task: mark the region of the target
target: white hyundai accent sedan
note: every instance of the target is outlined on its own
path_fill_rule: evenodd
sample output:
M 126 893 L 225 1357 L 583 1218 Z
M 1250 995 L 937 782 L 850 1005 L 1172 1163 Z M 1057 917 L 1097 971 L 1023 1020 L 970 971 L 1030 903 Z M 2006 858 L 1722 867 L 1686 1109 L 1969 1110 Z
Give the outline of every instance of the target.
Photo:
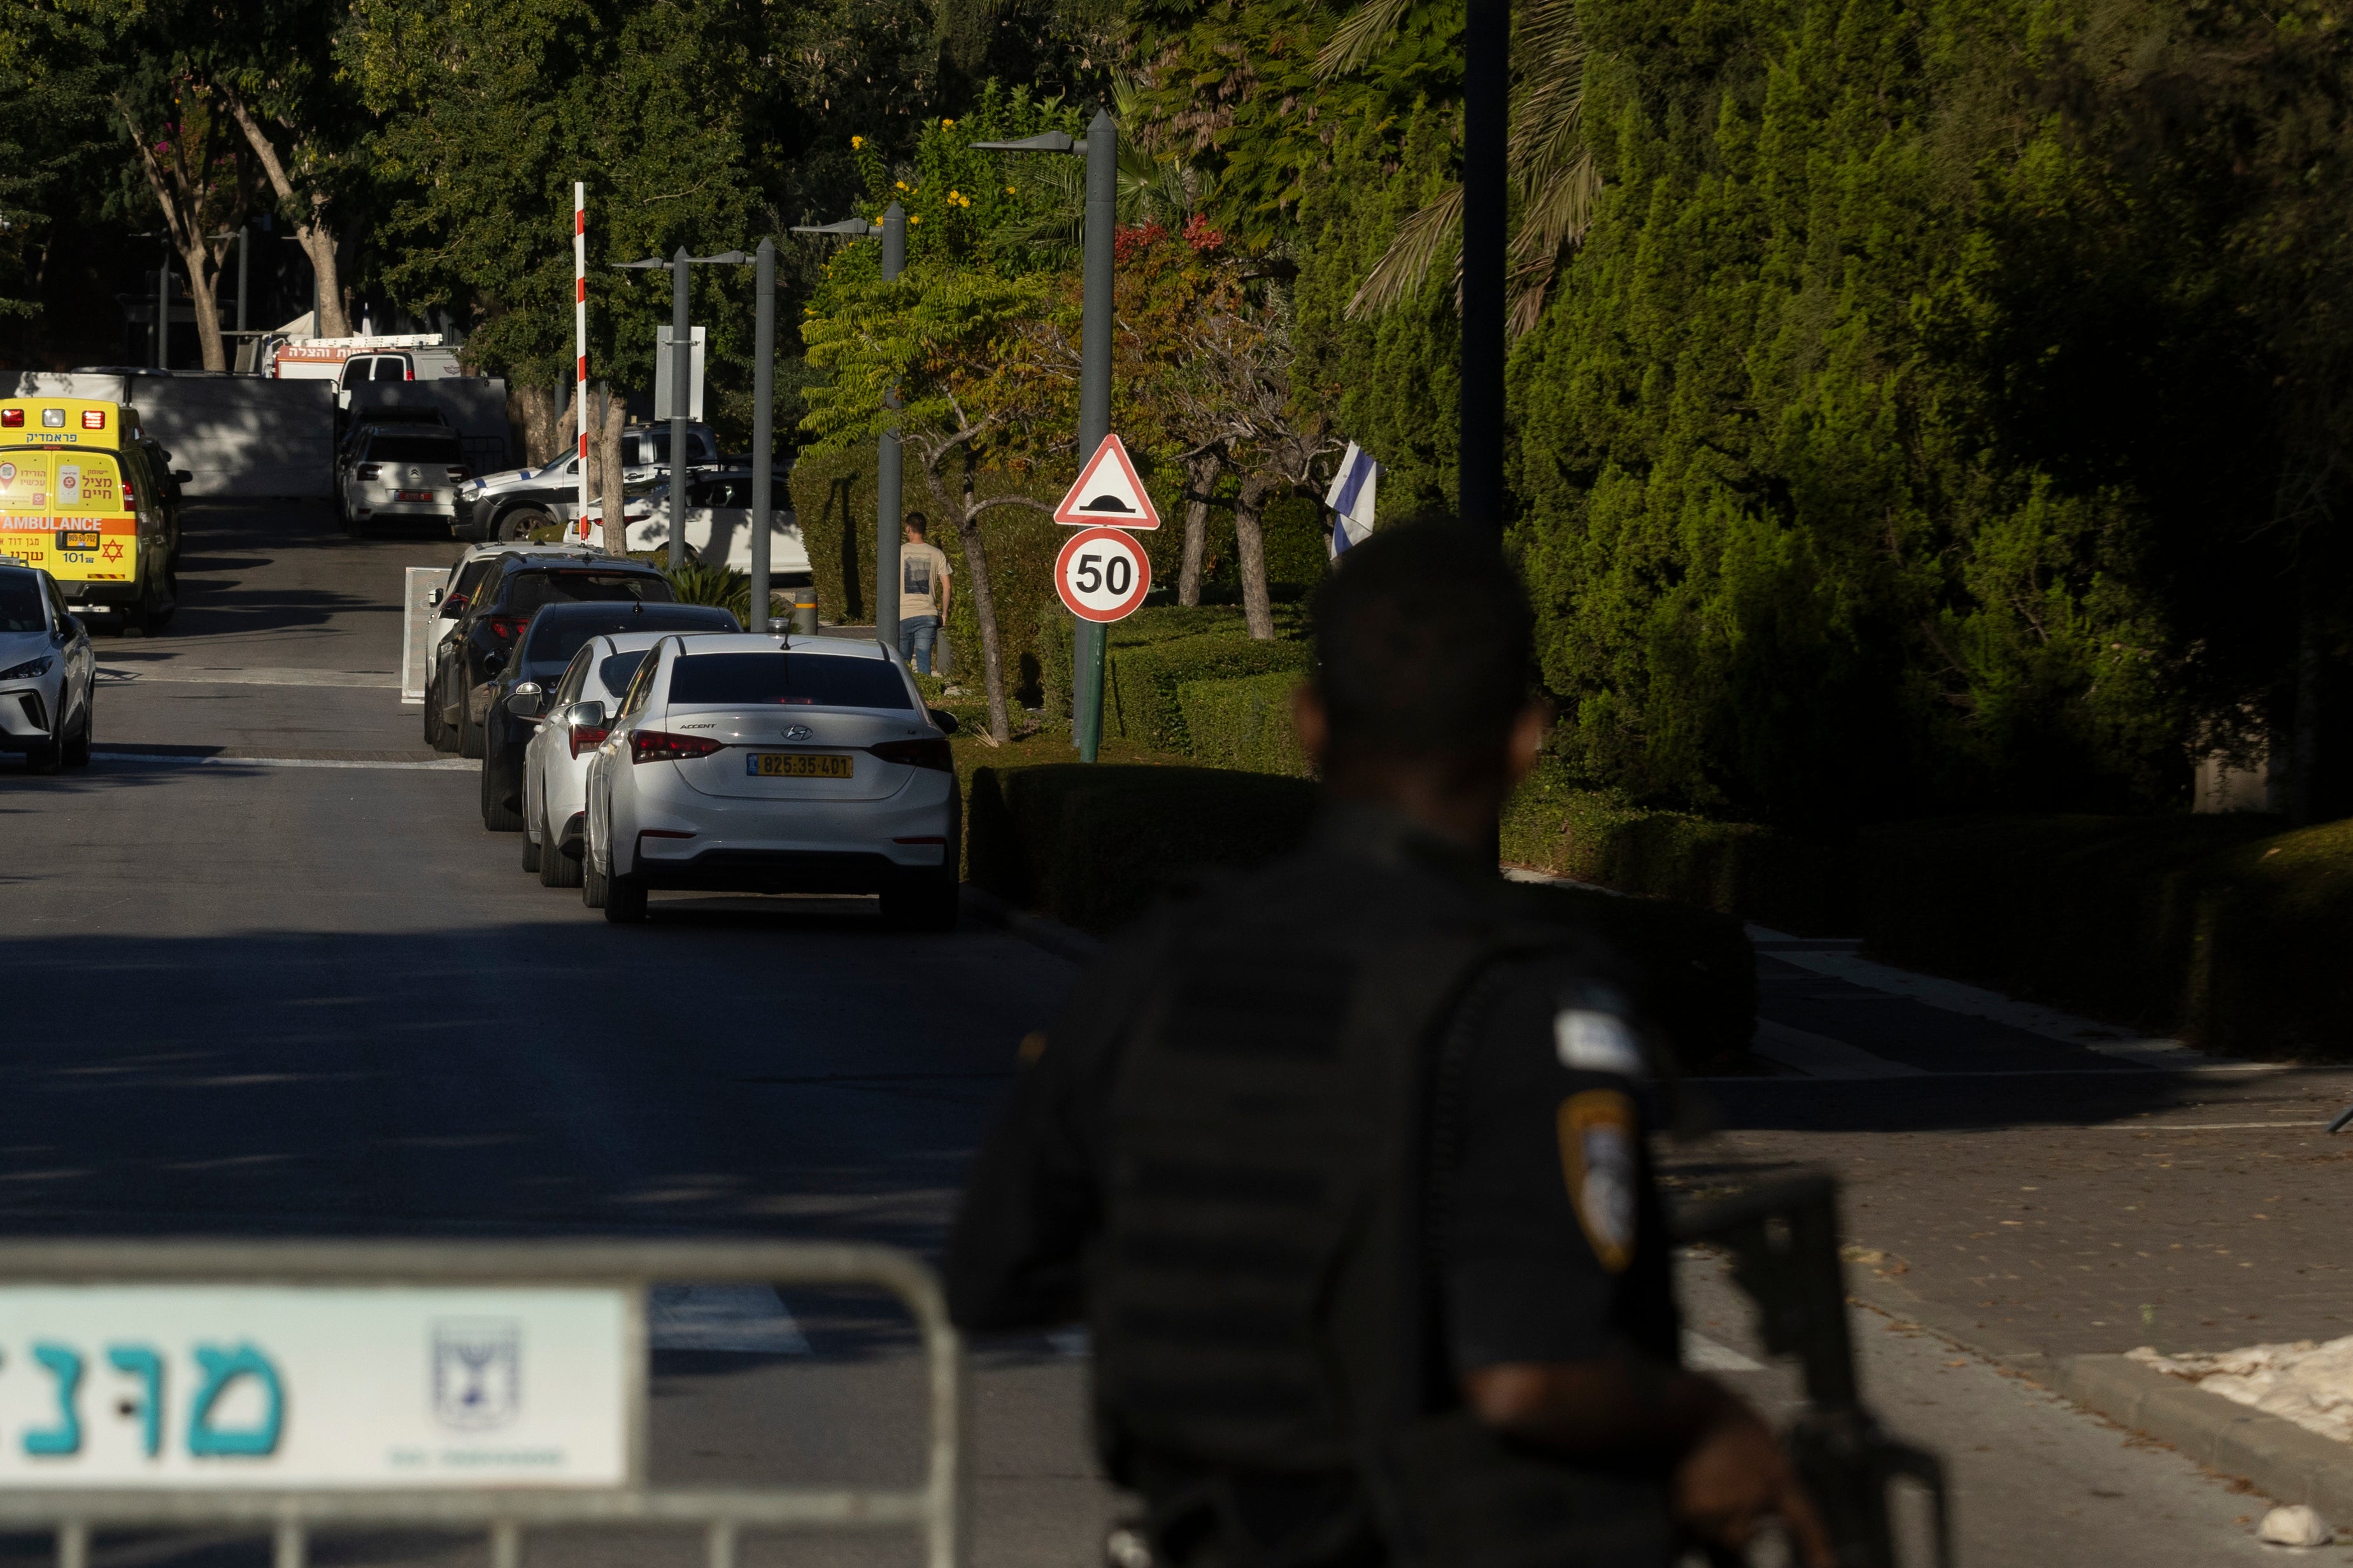
M 960 804 L 947 735 L 954 719 L 927 710 L 897 657 L 880 643 L 804 636 L 663 636 L 638 667 L 586 770 L 584 900 L 617 923 L 642 921 L 650 889 L 880 894 L 885 920 L 912 929 L 950 930 L 956 916 Z

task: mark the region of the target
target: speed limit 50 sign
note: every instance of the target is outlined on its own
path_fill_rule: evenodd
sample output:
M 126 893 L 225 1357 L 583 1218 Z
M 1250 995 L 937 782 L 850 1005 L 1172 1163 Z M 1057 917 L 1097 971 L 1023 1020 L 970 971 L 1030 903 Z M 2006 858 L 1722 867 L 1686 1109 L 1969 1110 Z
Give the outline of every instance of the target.
M 1097 527 L 1076 534 L 1064 544 L 1056 564 L 1056 585 L 1062 602 L 1076 616 L 1105 624 L 1124 618 L 1140 606 L 1150 586 L 1150 563 L 1142 544 L 1132 533 L 1119 528 Z

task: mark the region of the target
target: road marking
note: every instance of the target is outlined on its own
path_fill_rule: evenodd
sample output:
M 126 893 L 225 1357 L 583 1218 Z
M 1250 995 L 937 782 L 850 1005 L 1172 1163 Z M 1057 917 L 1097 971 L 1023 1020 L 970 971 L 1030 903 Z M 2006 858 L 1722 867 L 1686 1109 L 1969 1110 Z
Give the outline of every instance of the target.
M 174 663 L 128 668 L 100 666 L 98 673 L 117 683 L 173 683 L 399 689 L 399 677 L 392 673 L 316 669 L 264 668 L 205 668 Z
M 649 1293 L 649 1339 L 652 1349 L 771 1354 L 810 1355 L 808 1342 L 774 1289 L 766 1285 L 655 1285 Z
M 1754 1053 L 1813 1078 L 1848 1079 L 1902 1078 L 1927 1076 L 1924 1069 L 1911 1065 L 1892 1061 L 1844 1042 L 1760 1018 L 1750 1047 Z
M 1685 1328 L 1682 1336 L 1682 1357 L 1684 1367 L 1690 1371 L 1725 1373 L 1752 1373 L 1765 1371 L 1763 1364 L 1736 1351 Z
M 2192 1131 L 2290 1129 L 2326 1127 L 2329 1123 L 2324 1120 L 2222 1123 L 2108 1123 L 2094 1124 L 2091 1130 L 2160 1132 Z
M 381 761 L 224 756 L 192 756 L 165 753 L 94 751 L 92 760 L 159 765 L 185 766 L 275 767 L 306 769 L 346 769 L 396 771 L 480 771 L 480 763 L 458 759 L 441 759 L 430 761 Z
M 2346 1073 L 2347 1067 L 2253 1062 L 2227 1062 L 2193 1065 L 2152 1064 L 2144 1068 L 2124 1067 L 2104 1068 L 2071 1068 L 2039 1069 L 1971 1069 L 1924 1071 L 1919 1079 L 1940 1083 L 1963 1079 L 2089 1078 L 2122 1082 L 2139 1082 L 2152 1077 L 2169 1078 L 2245 1077 L 2303 1073 Z M 1684 1081 L 1719 1085 L 1815 1087 L 1842 1080 L 1827 1077 L 1789 1077 L 1757 1075 L 1728 1075 L 1694 1078 Z M 1893 1081 L 1882 1076 L 1877 1081 Z

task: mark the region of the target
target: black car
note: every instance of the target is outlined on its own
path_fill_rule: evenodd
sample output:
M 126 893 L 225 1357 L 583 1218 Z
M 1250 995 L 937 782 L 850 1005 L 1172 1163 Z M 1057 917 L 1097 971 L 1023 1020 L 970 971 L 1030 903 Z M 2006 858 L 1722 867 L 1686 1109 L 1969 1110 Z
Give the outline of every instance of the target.
M 595 636 L 643 631 L 737 632 L 742 629 L 733 613 L 716 606 L 670 604 L 579 602 L 550 604 L 533 616 L 522 638 L 521 652 L 491 680 L 484 711 L 480 803 L 484 827 L 494 832 L 522 831 L 524 754 L 544 705 L 546 690 L 561 679 L 575 654 Z
M 500 555 L 470 597 L 456 626 L 437 648 L 427 682 L 427 718 L 439 717 L 434 743 L 472 759 L 482 756 L 483 725 L 491 684 L 508 667 L 533 616 L 545 605 L 573 602 L 672 604 L 675 597 L 668 579 L 651 566 L 620 558 L 549 557 L 513 553 Z

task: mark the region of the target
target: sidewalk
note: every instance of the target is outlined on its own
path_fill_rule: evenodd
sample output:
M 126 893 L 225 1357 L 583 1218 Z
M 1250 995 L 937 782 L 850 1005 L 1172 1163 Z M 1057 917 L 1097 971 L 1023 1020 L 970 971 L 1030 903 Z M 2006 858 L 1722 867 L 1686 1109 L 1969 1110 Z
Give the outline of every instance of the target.
M 1720 1132 L 1666 1152 L 1666 1181 L 1687 1196 L 1727 1193 L 1795 1166 L 1828 1167 L 1842 1176 L 1856 1298 L 1941 1333 L 2291 1500 L 2315 1466 L 2329 1469 L 2335 1523 L 2353 1524 L 2353 1449 L 2111 1357 L 2143 1344 L 2171 1353 L 2353 1334 L 2353 1256 L 2343 1241 L 2353 1215 L 2353 1135 L 2327 1137 L 2325 1123 L 2353 1099 L 2353 1070 L 2235 1062 L 1861 959 L 1853 942 L 1803 942 L 1757 928 L 1760 1020 L 1751 1076 L 1712 1079 L 1693 1086 Z

